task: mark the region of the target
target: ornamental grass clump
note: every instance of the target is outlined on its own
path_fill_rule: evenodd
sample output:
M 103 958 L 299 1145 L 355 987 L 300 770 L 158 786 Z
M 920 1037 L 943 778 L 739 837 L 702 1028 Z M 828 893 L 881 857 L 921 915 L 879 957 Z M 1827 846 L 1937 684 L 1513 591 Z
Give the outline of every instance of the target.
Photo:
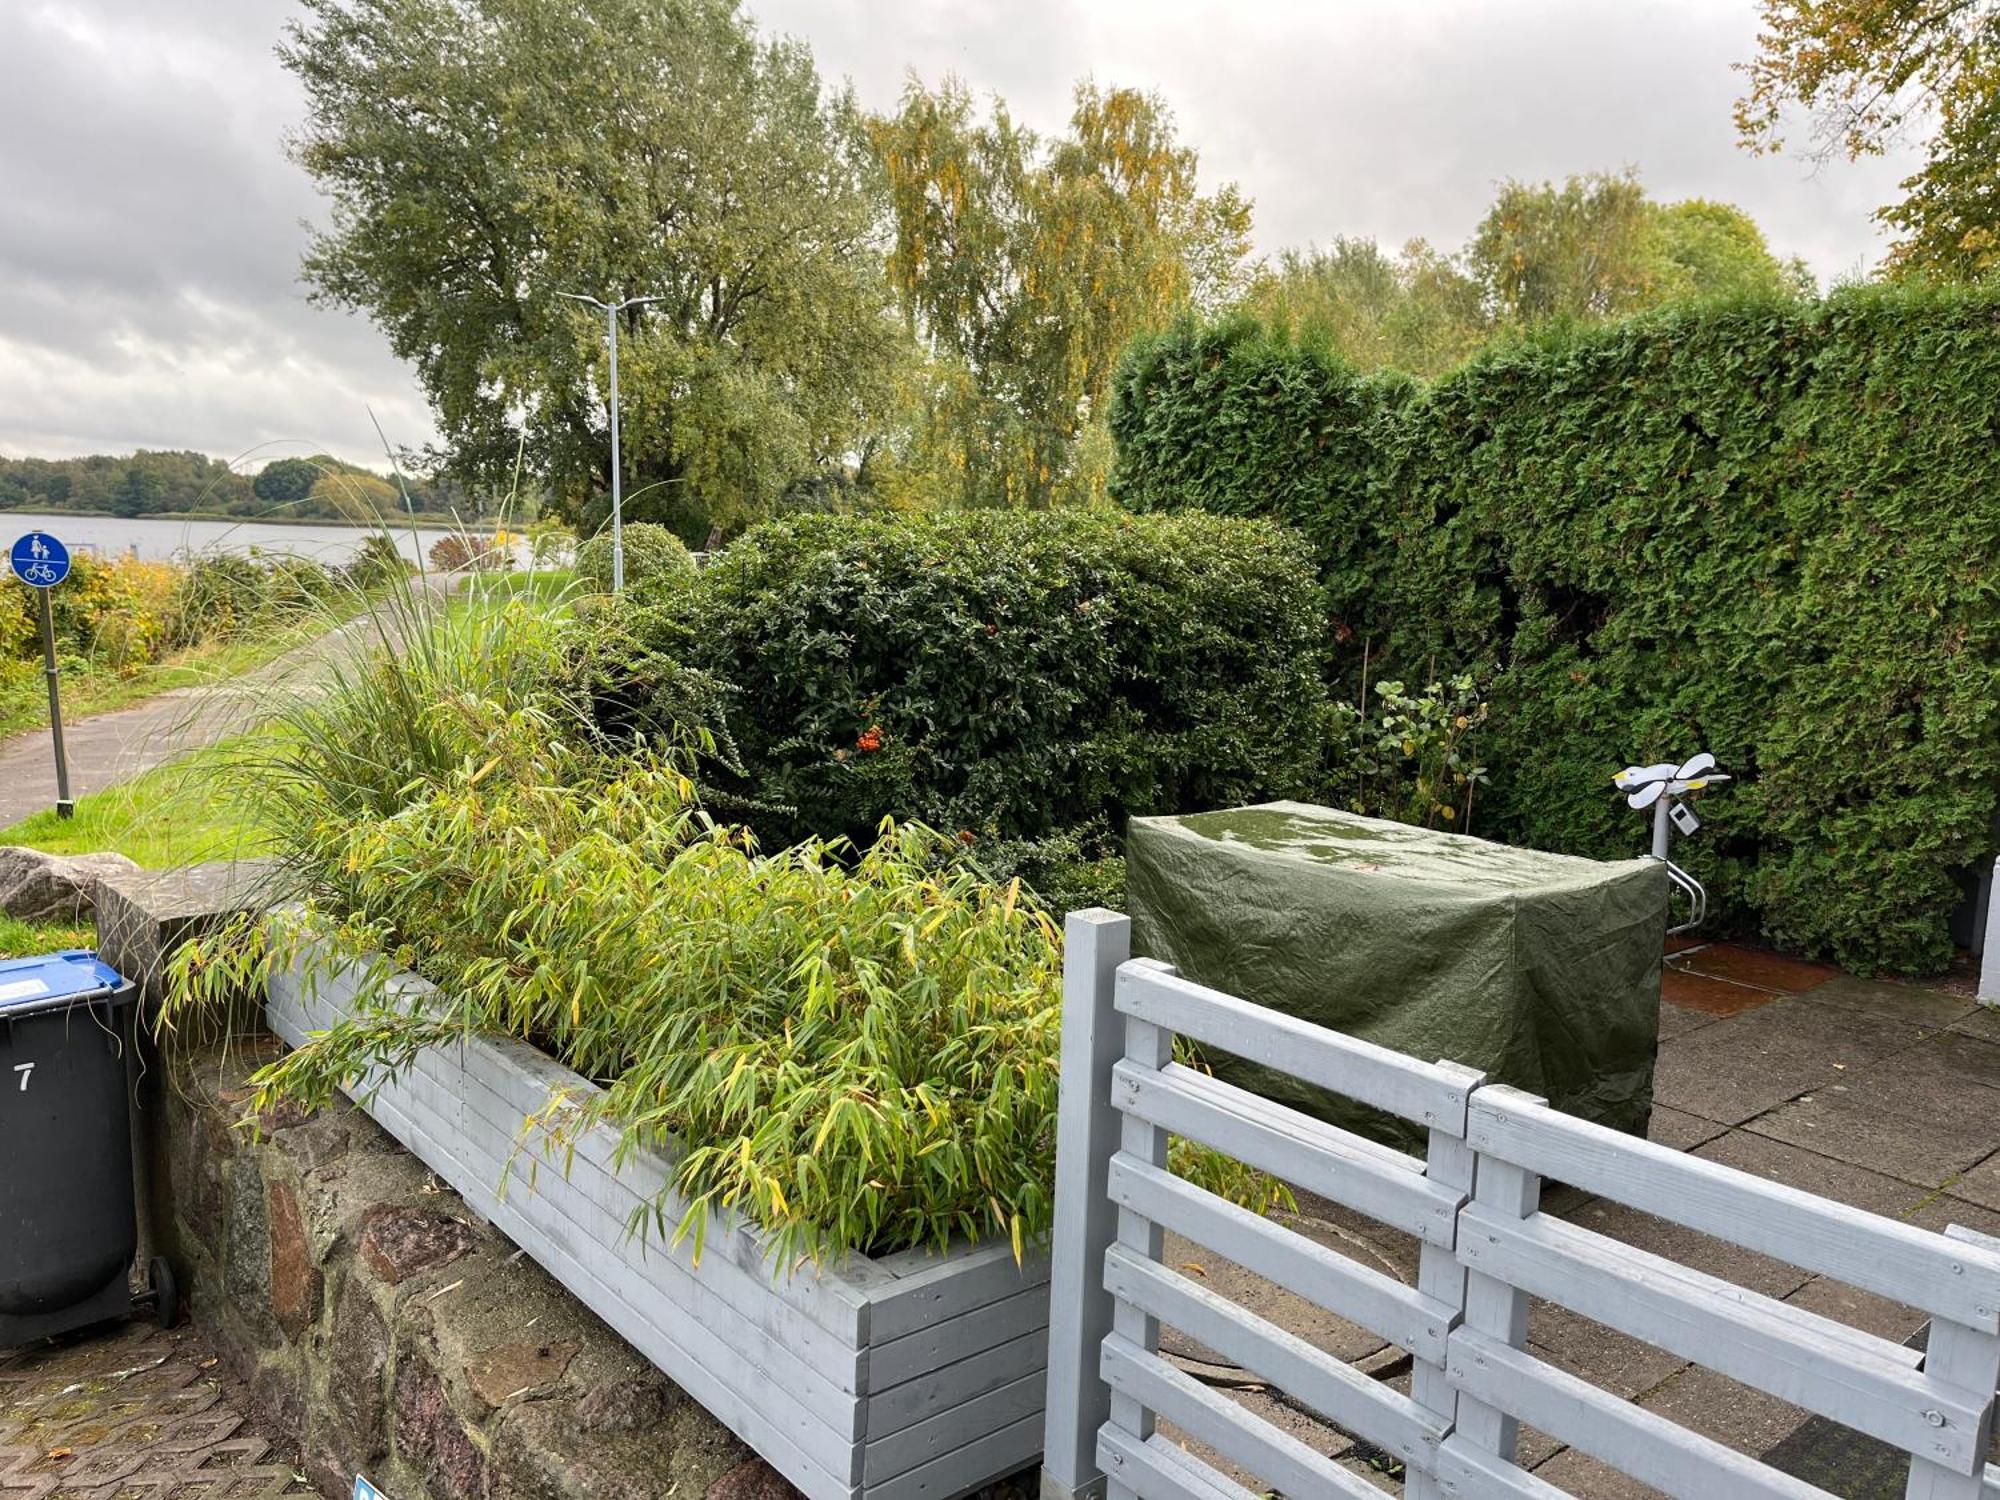
M 604 1089 L 530 1127 L 562 1131 L 607 1121 L 626 1148 L 666 1149 L 688 1209 L 670 1222 L 658 1203 L 641 1229 L 700 1237 L 709 1210 L 737 1209 L 764 1227 L 777 1258 L 819 1257 L 1002 1234 L 1021 1247 L 1045 1233 L 1051 1217 L 1060 955 L 1054 926 L 1015 886 L 993 888 L 952 858 L 951 842 L 919 826 L 887 826 L 865 852 L 821 841 L 767 854 L 701 810 L 690 768 L 701 746 L 606 755 L 566 705 L 562 629 L 527 605 L 458 613 L 412 600 L 386 640 L 335 671 L 324 691 L 287 707 L 263 739 L 268 748 L 233 768 L 284 847 L 283 910 L 181 950 L 162 1022 L 169 1029 L 280 966 L 322 975 L 357 963 L 373 978 L 349 1018 L 256 1075 L 259 1107 L 287 1097 L 314 1106 L 376 1069 L 401 1067 L 424 1045 L 479 1031 L 526 1038 Z M 439 986 L 435 1005 L 410 1012 L 387 981 L 407 967 Z

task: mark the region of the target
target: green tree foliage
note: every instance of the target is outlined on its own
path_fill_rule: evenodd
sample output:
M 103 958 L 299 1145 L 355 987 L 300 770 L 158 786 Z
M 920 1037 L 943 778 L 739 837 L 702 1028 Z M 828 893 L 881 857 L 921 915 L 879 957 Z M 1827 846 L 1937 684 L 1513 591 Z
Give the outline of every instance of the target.
M 1428 377 L 1449 371 L 1497 336 L 1553 322 L 1597 322 L 1666 303 L 1705 298 L 1811 293 L 1814 281 L 1800 261 L 1778 261 L 1754 221 L 1732 205 L 1696 199 L 1663 205 L 1650 199 L 1634 174 L 1573 176 L 1562 185 L 1505 183 L 1470 243 L 1458 254 L 1445 254 L 1417 239 L 1393 257 L 1370 239 L 1336 239 L 1326 250 L 1287 251 L 1256 277 L 1241 305 L 1264 323 L 1289 328 L 1307 341 L 1322 342 L 1359 370 L 1393 369 Z
M 1422 240 L 1413 240 L 1394 258 L 1371 240 L 1339 238 L 1324 250 L 1282 251 L 1277 266 L 1261 271 L 1244 300 L 1244 306 L 1264 321 L 1290 326 L 1308 337 L 1322 338 L 1359 369 L 1391 368 L 1431 376 L 1457 365 L 1491 336 L 1493 330 L 1480 285 L 1455 258 L 1439 254 Z
M 896 233 L 889 271 L 913 325 L 946 366 L 944 401 L 935 407 L 934 463 L 952 501 L 969 505 L 1042 507 L 1059 499 L 1092 498 L 1101 490 L 1103 445 L 1090 442 L 1120 350 L 1135 333 L 1164 326 L 1179 310 L 1213 305 L 1236 289 L 1247 252 L 1250 208 L 1231 184 L 1203 194 L 1195 151 L 1179 142 L 1171 115 L 1157 95 L 1080 85 L 1067 134 L 1048 142 L 1016 123 L 1000 100 L 982 120 L 964 83 L 949 77 L 935 90 L 912 84 L 895 115 L 872 121 L 871 134 L 888 179 Z
M 259 499 L 275 505 L 303 500 L 311 491 L 320 474 L 320 468 L 309 459 L 281 458 L 268 463 L 257 475 L 252 485 L 253 493 Z
M 1139 345 L 1123 367 L 1113 408 L 1115 498 L 1142 511 L 1194 505 L 1231 514 L 1276 515 L 1303 528 L 1323 559 L 1340 678 L 1423 677 L 1459 662 L 1494 674 L 1479 755 L 1491 768 L 1481 827 L 1536 846 L 1607 857 L 1643 848 L 1645 828 L 1609 788 L 1614 768 L 1709 748 L 1743 780 L 1703 806 L 1712 825 L 1686 855 L 1726 904 L 1784 942 L 1858 966 L 1933 973 L 1951 957 L 1945 922 L 1958 897 L 1954 873 L 1990 856 L 2000 765 L 2000 508 L 1978 499 L 2000 491 L 2000 292 L 1868 288 L 1817 301 L 1786 299 L 1687 307 L 1496 347 L 1433 385 L 1357 378 L 1337 361 L 1246 322 L 1183 328 Z
M 608 481 L 605 316 L 556 295 L 562 291 L 658 295 L 660 302 L 622 314 L 620 375 L 632 519 L 647 518 L 647 495 L 731 524 L 766 508 L 800 475 L 837 466 L 878 423 L 905 341 L 880 264 L 867 144 L 848 97 L 826 97 L 804 46 L 759 38 L 730 0 L 308 0 L 280 56 L 304 84 L 311 112 L 296 155 L 334 202 L 332 224 L 316 238 L 305 273 L 324 301 L 368 311 L 423 380 L 458 476 L 505 489 L 520 457 L 572 508 Z
M 1741 139 L 1755 151 L 1777 151 L 1785 142 L 1787 109 L 1802 105 L 1812 115 L 1811 154 L 1820 158 L 1873 156 L 1927 128 L 1925 165 L 1902 183 L 1907 197 L 1876 212 L 1902 236 L 1891 253 L 1891 268 L 1965 278 L 1989 275 L 2000 268 L 2000 2 L 1985 0 L 1764 0 L 1757 58 L 1744 67 L 1750 87 L 1735 109 Z

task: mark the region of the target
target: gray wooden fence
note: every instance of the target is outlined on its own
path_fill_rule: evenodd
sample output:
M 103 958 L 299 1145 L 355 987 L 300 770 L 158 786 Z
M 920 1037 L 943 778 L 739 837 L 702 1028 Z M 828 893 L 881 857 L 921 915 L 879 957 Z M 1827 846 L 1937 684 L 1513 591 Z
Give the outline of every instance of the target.
M 1109 1492 L 1110 1500 L 1253 1500 L 1252 1493 L 1154 1430 L 1157 1418 L 1288 1495 L 1380 1498 L 1379 1489 L 1158 1355 L 1159 1326 L 1179 1329 L 1405 1465 L 1410 1500 L 1562 1500 L 1563 1493 L 1513 1462 L 1520 1421 L 1672 1496 L 1802 1500 L 1827 1493 L 1552 1366 L 1525 1348 L 1529 1298 L 1542 1298 L 1898 1448 L 1910 1456 L 1907 1496 L 1935 1500 L 2000 1500 L 2000 1469 L 1985 1464 L 2000 1370 L 2000 1242 L 1956 1227 L 1939 1235 L 1586 1123 L 1447 1061 L 1430 1065 L 1187 981 L 1165 966 L 1129 958 L 1129 923 L 1112 912 L 1069 916 L 1043 1490 L 1047 1500 Z M 1772 1299 L 1538 1211 L 1541 1182 L 1556 1180 L 1925 1311 L 1933 1321 L 1924 1353 Z M 1197 1140 L 1407 1234 L 1423 1245 L 1414 1287 L 1194 1187 L 1166 1170 L 1169 1136 Z M 1162 1260 L 1169 1229 L 1410 1352 L 1414 1371 L 1407 1396 L 1185 1276 Z M 1420 1161 L 1173 1063 L 1175 1035 L 1263 1064 L 1425 1127 L 1429 1149 Z

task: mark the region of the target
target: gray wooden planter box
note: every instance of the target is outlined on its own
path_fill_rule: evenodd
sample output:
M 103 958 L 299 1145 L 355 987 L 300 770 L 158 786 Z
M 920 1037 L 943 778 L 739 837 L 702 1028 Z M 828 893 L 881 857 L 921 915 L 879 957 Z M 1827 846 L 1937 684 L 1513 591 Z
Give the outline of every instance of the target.
M 632 1215 L 671 1179 L 668 1160 L 646 1151 L 615 1161 L 616 1132 L 600 1125 L 563 1144 L 522 1128 L 560 1090 L 577 1099 L 595 1087 L 532 1047 L 504 1038 L 480 1037 L 427 1050 L 398 1077 L 355 1085 L 362 1107 L 575 1295 L 813 1500 L 949 1500 L 1036 1461 L 1042 1441 L 1048 1297 L 1047 1257 L 1017 1267 L 1008 1244 L 995 1242 L 788 1269 L 769 1260 L 756 1230 L 735 1216 L 711 1217 L 702 1254 L 666 1243 L 682 1211 L 667 1197 L 667 1234 L 632 1232 Z M 341 1017 L 359 986 L 358 970 L 303 983 L 296 974 L 273 978 L 266 1007 L 270 1028 L 294 1046 Z M 417 1002 L 432 990 L 411 975 L 400 986 Z

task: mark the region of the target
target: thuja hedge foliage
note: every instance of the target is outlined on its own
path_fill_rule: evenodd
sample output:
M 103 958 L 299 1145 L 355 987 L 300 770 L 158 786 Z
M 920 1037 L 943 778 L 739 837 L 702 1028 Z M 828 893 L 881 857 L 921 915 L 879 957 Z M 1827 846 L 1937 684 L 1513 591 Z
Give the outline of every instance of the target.
M 1483 755 L 1492 768 L 1485 827 L 1538 846 L 1609 856 L 1643 847 L 1643 821 L 1609 793 L 1613 768 L 1708 748 L 1743 779 L 1701 807 L 1711 825 L 1687 856 L 1733 907 L 1782 942 L 1860 967 L 1933 972 L 1947 962 L 1956 871 L 1991 853 L 2000 744 L 2000 293 L 1958 289 L 1855 289 L 1824 300 L 1695 308 L 1499 348 L 1433 384 L 1355 377 L 1329 357 L 1242 322 L 1180 327 L 1132 351 L 1115 389 L 1113 495 L 1130 508 L 1280 516 L 1313 540 L 1328 585 L 1337 673 L 1407 673 L 1473 663 L 1494 674 Z
M 1313 789 L 1326 746 L 1325 619 L 1311 551 L 1296 534 L 1267 522 L 1194 515 L 1137 517 L 1104 508 L 1052 513 L 976 513 L 910 518 L 809 517 L 769 523 L 746 534 L 664 602 L 623 612 L 618 629 L 661 659 L 734 686 L 725 712 L 740 767 L 715 779 L 743 799 L 767 847 L 814 835 L 868 843 L 883 816 L 920 820 L 980 847 L 1098 828 L 1114 833 L 1128 813 L 1206 808 Z

